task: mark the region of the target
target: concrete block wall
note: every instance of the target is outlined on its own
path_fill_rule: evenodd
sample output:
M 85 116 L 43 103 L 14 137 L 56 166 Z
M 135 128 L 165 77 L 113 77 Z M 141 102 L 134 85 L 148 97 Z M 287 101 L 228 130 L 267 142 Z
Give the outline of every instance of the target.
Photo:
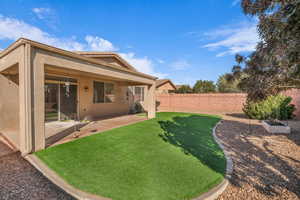
M 198 112 L 221 113 L 242 113 L 243 104 L 245 103 L 247 95 L 243 93 L 209 93 L 207 94 L 157 94 L 156 99 L 156 107 L 157 111 L 180 112 Z M 282 93 L 293 98 L 292 102 L 296 107 L 295 115 L 300 120 L 300 89 L 292 89 Z
M 219 93 L 215 94 L 158 94 L 156 99 L 157 103 L 157 111 L 165 111 L 196 112 L 200 112 L 221 113 L 227 113 L 225 112 L 235 113 L 242 112 L 243 105 L 246 100 L 246 94 L 236 93 L 228 93 L 224 94 Z

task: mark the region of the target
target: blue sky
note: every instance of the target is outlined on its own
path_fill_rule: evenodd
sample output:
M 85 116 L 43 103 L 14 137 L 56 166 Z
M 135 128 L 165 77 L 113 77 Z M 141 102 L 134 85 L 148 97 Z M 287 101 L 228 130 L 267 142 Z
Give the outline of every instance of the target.
M 20 37 L 24 37 L 68 50 L 113 51 L 117 52 L 140 71 L 164 78 L 171 78 L 175 84 L 193 84 L 197 80 L 211 80 L 216 81 L 219 75 L 230 71 L 234 61 L 234 53 L 247 54 L 253 50 L 258 40 L 256 28 L 256 20 L 245 16 L 242 12 L 238 0 L 207 0 L 203 1 L 195 0 L 166 0 L 162 1 L 144 0 L 89 1 L 55 0 L 1 0 L 0 13 L 0 49 L 3 49 Z

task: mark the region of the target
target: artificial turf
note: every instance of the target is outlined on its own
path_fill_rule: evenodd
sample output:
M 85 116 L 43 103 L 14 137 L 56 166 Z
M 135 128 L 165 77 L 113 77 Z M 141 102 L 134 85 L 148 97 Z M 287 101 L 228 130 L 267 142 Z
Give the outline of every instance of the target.
M 226 162 L 223 152 L 215 142 L 212 135 L 212 129 L 220 119 L 218 116 L 183 113 L 157 113 L 157 118 L 114 129 L 49 148 L 35 154 L 69 183 L 81 190 L 116 200 L 177 200 L 190 199 L 199 195 L 205 192 L 223 180 L 225 172 Z

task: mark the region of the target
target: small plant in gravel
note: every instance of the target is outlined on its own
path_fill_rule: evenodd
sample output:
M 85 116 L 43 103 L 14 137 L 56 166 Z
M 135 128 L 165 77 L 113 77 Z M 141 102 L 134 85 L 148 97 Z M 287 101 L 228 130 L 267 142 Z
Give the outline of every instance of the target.
M 257 102 L 250 101 L 248 100 L 244 106 L 243 110 L 248 117 L 252 119 L 267 120 L 265 119 L 278 120 L 284 120 L 291 119 L 294 117 L 293 112 L 295 111 L 295 107 L 292 103 L 291 105 L 292 98 L 280 94 L 278 95 L 273 95 L 268 97 L 264 100 Z

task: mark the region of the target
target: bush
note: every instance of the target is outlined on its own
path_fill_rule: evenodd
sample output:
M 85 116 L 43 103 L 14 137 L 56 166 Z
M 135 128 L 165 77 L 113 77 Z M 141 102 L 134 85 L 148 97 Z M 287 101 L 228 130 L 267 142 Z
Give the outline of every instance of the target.
M 254 119 L 264 120 L 267 119 L 275 119 L 282 120 L 291 119 L 294 117 L 293 113 L 295 110 L 295 106 L 292 104 L 290 104 L 293 98 L 282 95 L 273 95 L 275 96 L 270 96 L 268 97 L 264 100 L 259 102 L 247 101 L 243 109 L 244 112 L 249 118 Z
M 131 109 L 130 109 L 129 113 L 132 114 L 140 113 L 144 112 L 143 106 L 138 102 L 135 102 Z

